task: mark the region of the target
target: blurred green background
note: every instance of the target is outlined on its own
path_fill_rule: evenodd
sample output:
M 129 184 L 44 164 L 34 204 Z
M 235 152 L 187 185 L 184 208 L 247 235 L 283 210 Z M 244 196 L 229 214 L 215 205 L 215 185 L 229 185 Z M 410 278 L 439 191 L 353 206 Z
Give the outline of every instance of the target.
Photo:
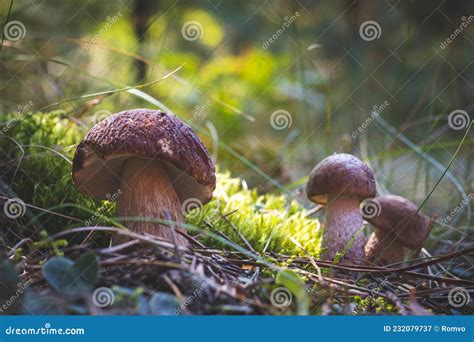
M 421 205 L 445 170 L 465 134 L 474 109 L 474 30 L 473 3 L 469 1 L 222 1 L 155 1 L 147 0 L 97 1 L 15 0 L 11 9 L 9 0 L 0 2 L 1 21 L 19 21 L 19 37 L 4 30 L 0 69 L 1 74 L 0 115 L 16 112 L 20 118 L 30 111 L 62 109 L 69 120 L 80 123 L 83 136 L 93 124 L 114 112 L 139 107 L 166 108 L 194 127 L 212 153 L 220 170 L 228 170 L 262 192 L 284 192 L 304 202 L 303 187 L 311 168 L 324 157 L 335 152 L 351 153 L 368 162 L 375 172 L 380 192 L 402 195 Z M 473 135 L 471 130 L 464 141 L 453 164 L 422 210 L 427 214 L 437 214 L 441 220 L 473 192 Z M 449 224 L 465 231 L 473 224 L 468 202 Z M 91 97 L 86 95 L 155 81 L 179 67 L 178 71 L 164 81 L 138 89 Z M 458 130 L 449 125 L 448 114 L 456 110 L 464 111 L 466 123 Z

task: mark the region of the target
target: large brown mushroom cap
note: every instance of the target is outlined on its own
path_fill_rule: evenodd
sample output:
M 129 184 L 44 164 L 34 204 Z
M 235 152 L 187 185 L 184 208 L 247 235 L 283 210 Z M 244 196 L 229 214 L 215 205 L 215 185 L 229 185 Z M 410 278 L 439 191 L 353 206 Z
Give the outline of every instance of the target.
M 385 195 L 376 198 L 374 201 L 380 205 L 380 210 L 379 214 L 373 217 L 366 217 L 367 221 L 375 227 L 387 233 L 393 233 L 402 244 L 411 249 L 417 249 L 423 246 L 429 232 L 429 222 L 421 213 L 417 213 L 418 208 L 414 203 L 400 196 L 392 195 Z
M 215 187 L 215 167 L 206 149 L 200 139 L 191 128 L 176 117 L 163 112 L 147 109 L 136 109 L 117 113 L 93 126 L 82 142 L 78 146 L 73 161 L 73 168 L 72 175 L 74 183 L 81 192 L 97 199 L 104 199 L 117 191 L 120 185 L 122 169 L 127 158 L 135 157 L 161 160 L 181 202 L 191 198 L 196 198 L 204 204 L 210 200 Z
M 318 204 L 326 205 L 328 200 L 328 195 L 339 196 L 352 196 L 362 200 L 376 196 L 376 183 L 371 169 L 367 165 L 357 158 L 348 154 L 334 154 L 324 159 L 314 167 L 310 175 L 307 184 L 307 195 L 310 200 Z

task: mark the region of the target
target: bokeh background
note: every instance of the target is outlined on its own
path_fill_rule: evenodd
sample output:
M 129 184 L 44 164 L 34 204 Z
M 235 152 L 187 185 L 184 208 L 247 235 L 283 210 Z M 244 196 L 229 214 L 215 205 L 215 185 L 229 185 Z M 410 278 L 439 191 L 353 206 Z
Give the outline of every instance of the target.
M 98 1 L 16 0 L 0 2 L 1 22 L 15 22 L 16 26 L 4 31 L 1 58 L 0 110 L 2 114 L 16 112 L 20 117 L 31 111 L 62 109 L 69 120 L 80 123 L 84 134 L 93 124 L 114 112 L 139 107 L 161 108 L 173 112 L 196 129 L 212 153 L 220 170 L 228 170 L 262 192 L 282 192 L 305 203 L 304 185 L 311 168 L 324 157 L 336 152 L 352 153 L 369 163 L 375 172 L 381 194 L 392 193 L 404 196 L 419 204 L 426 215 L 437 214 L 439 219 L 451 218 L 435 228 L 437 238 L 443 239 L 450 233 L 449 246 L 472 232 L 471 201 L 473 189 L 473 134 L 467 130 L 474 111 L 474 14 L 472 1 L 309 1 L 160 1 L 144 0 Z M 143 87 L 90 96 L 102 92 L 145 84 L 159 80 L 171 72 L 165 80 Z M 455 154 L 453 165 L 446 169 Z

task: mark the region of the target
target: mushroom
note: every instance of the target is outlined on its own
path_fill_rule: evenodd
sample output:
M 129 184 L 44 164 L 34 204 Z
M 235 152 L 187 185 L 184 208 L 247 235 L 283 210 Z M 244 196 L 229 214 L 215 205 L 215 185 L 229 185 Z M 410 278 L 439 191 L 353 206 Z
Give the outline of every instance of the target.
M 82 193 L 97 199 L 117 199 L 116 215 L 122 217 L 143 217 L 170 220 L 180 223 L 184 222 L 182 206 L 185 201 L 194 201 L 194 206 L 204 204 L 211 200 L 215 185 L 215 168 L 206 148 L 192 129 L 176 117 L 163 112 L 147 109 L 136 109 L 117 113 L 94 125 L 76 149 L 73 161 L 72 177 L 75 185 Z M 165 225 L 145 220 L 135 220 L 126 224 L 132 231 L 154 235 L 168 241 L 174 241 L 172 230 Z M 187 245 L 187 239 L 176 233 L 176 244 L 183 246 Z
M 309 200 L 318 204 L 326 206 L 326 227 L 322 242 L 323 252 L 321 256 L 325 259 L 333 260 L 337 253 L 344 253 L 344 259 L 360 264 L 364 258 L 365 235 L 359 230 L 363 227 L 363 219 L 359 207 L 362 200 L 376 196 L 376 183 L 371 168 L 353 155 L 345 154 L 335 154 L 322 160 L 311 172 L 307 185 L 307 195 Z
M 431 229 L 432 222 L 419 213 L 416 205 L 405 198 L 393 195 L 386 195 L 375 198 L 374 201 L 378 207 L 376 215 L 367 216 L 366 219 L 375 229 L 365 247 L 366 258 L 367 262 L 384 265 L 404 261 L 413 251 L 409 250 L 418 250 L 423 246 L 428 236 Z

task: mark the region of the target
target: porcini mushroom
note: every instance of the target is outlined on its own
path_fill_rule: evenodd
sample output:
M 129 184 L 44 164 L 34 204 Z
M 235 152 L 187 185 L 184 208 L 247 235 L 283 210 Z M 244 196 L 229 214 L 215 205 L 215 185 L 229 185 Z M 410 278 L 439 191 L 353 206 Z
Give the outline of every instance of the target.
M 421 248 L 428 237 L 432 222 L 424 217 L 418 210 L 417 206 L 407 199 L 400 196 L 390 195 L 386 195 L 375 198 L 374 200 L 379 208 L 378 214 L 370 217 L 365 218 L 375 229 L 365 247 L 366 258 L 367 262 L 384 265 L 404 261 L 410 253 Z
M 183 202 L 191 198 L 201 204 L 206 204 L 211 198 L 216 185 L 215 168 L 206 148 L 192 129 L 176 117 L 160 111 L 145 109 L 136 109 L 117 113 L 93 126 L 77 148 L 74 156 L 72 176 L 75 185 L 82 193 L 97 199 L 116 198 L 117 204 L 116 214 L 120 217 L 135 217 L 167 219 L 180 223 L 184 222 L 182 208 Z M 136 220 L 124 223 L 132 231 L 151 234 L 168 241 L 174 241 L 171 229 L 165 225 L 145 220 Z M 186 245 L 188 240 L 176 233 L 176 241 L 178 245 Z
M 341 253 L 350 245 L 342 258 L 357 263 L 363 262 L 365 238 L 364 233 L 359 231 L 363 225 L 363 219 L 359 207 L 362 200 L 376 196 L 376 183 L 371 169 L 359 159 L 349 154 L 335 154 L 322 160 L 311 172 L 307 185 L 307 195 L 310 200 L 318 204 L 326 206 L 326 227 L 322 243 L 323 252 L 321 256 L 325 259 L 333 260 L 337 253 Z

